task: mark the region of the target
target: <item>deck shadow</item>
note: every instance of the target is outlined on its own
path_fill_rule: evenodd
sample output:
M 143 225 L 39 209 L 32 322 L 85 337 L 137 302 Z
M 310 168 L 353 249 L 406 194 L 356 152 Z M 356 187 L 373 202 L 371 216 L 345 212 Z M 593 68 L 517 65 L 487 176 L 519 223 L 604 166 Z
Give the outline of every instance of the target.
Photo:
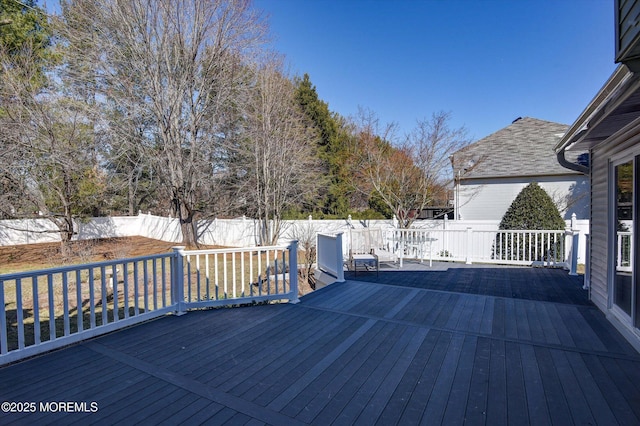
M 362 281 L 432 290 L 510 298 L 589 306 L 593 304 L 588 298 L 588 291 L 583 289 L 583 276 L 570 276 L 567 271 L 561 269 L 505 266 L 471 266 L 441 262 L 429 267 L 427 263 L 411 263 L 400 268 L 382 267 L 379 272 L 360 272 L 356 275 L 352 272 L 345 272 L 345 278 L 349 280 Z

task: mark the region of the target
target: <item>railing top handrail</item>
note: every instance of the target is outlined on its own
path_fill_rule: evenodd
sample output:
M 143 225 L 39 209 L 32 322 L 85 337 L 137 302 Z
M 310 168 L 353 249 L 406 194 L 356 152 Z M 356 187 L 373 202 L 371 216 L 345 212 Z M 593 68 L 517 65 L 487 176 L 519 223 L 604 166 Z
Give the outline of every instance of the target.
M 70 272 L 80 269 L 89 269 L 113 266 L 119 265 L 123 263 L 129 263 L 164 258 L 168 258 L 176 256 L 176 254 L 172 252 L 165 253 L 129 258 L 124 258 L 105 261 L 78 264 L 42 269 L 4 274 L 0 274 L 0 281 L 8 281 L 20 278 Z
M 617 235 L 622 236 L 632 236 L 633 234 L 633 232 L 631 231 L 617 231 Z
M 563 233 L 567 230 L 564 229 L 560 230 L 548 229 L 550 230 L 514 230 L 498 229 L 488 230 L 482 229 L 476 230 L 471 228 L 467 228 L 472 230 L 473 232 L 494 233 L 498 232 L 505 233 Z M 423 233 L 442 233 L 440 232 L 455 233 L 457 232 L 462 233 L 466 233 L 467 229 L 432 229 L 410 228 L 394 228 L 390 231 L 400 232 Z
M 235 248 L 213 249 L 188 250 L 184 250 L 181 252 L 185 255 L 217 254 L 243 253 L 247 253 L 259 251 L 287 250 L 289 250 L 290 245 L 278 245 L 276 246 L 257 246 L 245 248 Z

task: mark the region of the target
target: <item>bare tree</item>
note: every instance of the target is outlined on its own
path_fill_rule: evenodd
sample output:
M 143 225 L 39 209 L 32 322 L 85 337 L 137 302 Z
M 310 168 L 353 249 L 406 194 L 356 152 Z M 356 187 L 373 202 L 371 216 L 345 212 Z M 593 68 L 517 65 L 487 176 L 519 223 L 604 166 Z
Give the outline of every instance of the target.
M 355 126 L 356 136 L 351 158 L 354 181 L 354 186 L 365 193 L 375 192 L 398 218 L 401 227 L 409 228 L 421 210 L 432 202 L 436 194 L 452 180 L 449 171 L 449 157 L 456 151 L 469 143 L 464 128 L 450 129 L 449 124 L 450 114 L 442 112 L 436 113 L 429 119 L 419 120 L 415 129 L 399 143 L 395 134 L 395 125 L 381 127 L 375 114 L 362 110 Z
M 187 245 L 196 245 L 195 216 L 208 208 L 216 201 L 207 196 L 210 187 L 215 185 L 214 176 L 216 153 L 224 142 L 223 128 L 230 105 L 241 100 L 244 77 L 243 57 L 260 44 L 264 31 L 263 25 L 247 0 L 72 0 L 63 3 L 64 35 L 76 64 L 91 63 L 90 67 L 78 67 L 78 78 L 93 82 L 100 97 L 124 110 L 153 121 L 153 130 L 145 134 L 146 155 L 154 159 L 155 173 L 169 190 L 172 210 L 181 222 L 184 241 Z M 122 132 L 122 128 L 112 125 L 112 132 Z
M 71 240 L 74 232 L 74 218 L 94 214 L 96 209 L 100 206 L 105 185 L 102 173 L 98 166 L 95 154 L 95 138 L 92 131 L 92 118 L 88 113 L 85 104 L 66 83 L 53 75 L 46 81 L 42 81 L 40 68 L 31 62 L 36 56 L 26 53 L 17 57 L 0 48 L 0 98 L 3 107 L 1 117 L 3 132 L 0 142 L 2 178 L 2 208 L 4 217 L 30 217 L 37 215 L 51 220 L 57 227 L 64 242 Z
M 243 112 L 245 120 L 244 138 L 238 149 L 242 159 L 233 173 L 239 190 L 238 196 L 244 199 L 248 213 L 260 221 L 260 234 L 259 243 L 264 244 L 274 244 L 282 232 L 282 216 L 286 209 L 300 204 L 301 200 L 316 194 L 320 183 L 318 177 L 319 166 L 315 151 L 314 136 L 304 124 L 304 116 L 294 98 L 294 87 L 291 81 L 283 74 L 281 61 L 276 58 L 270 58 L 256 67 L 252 95 L 249 99 Z

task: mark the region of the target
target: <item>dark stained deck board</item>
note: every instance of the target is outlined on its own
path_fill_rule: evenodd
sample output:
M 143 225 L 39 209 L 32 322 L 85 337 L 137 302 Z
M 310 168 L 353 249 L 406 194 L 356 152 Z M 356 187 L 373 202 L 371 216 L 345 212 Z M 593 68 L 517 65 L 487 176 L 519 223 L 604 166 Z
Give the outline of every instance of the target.
M 355 276 L 351 273 L 346 272 L 346 278 L 350 280 L 363 281 L 454 292 L 541 301 L 553 301 L 560 303 L 590 305 L 586 291 L 582 289 L 582 277 L 570 277 L 564 270 L 546 268 L 509 267 L 467 265 L 442 263 L 436 266 L 443 269 L 433 270 L 410 270 L 410 268 L 423 268 L 414 264 L 408 263 L 406 267 L 401 270 L 381 271 L 378 277 L 374 276 Z
M 564 352 L 556 350 L 550 350 L 550 354 L 553 360 L 562 388 L 562 394 L 566 399 L 568 410 L 571 416 L 573 424 L 596 424 L 596 420 L 591 413 L 589 400 L 588 402 L 583 392 L 575 392 L 580 388 L 580 384 L 573 371 L 568 358 Z
M 472 377 L 474 371 L 478 340 L 476 336 L 466 336 L 463 341 L 459 360 L 458 361 L 459 365 L 455 366 L 455 373 L 451 388 L 445 409 L 443 423 L 448 424 L 463 424 L 466 417 L 466 408 L 468 403 Z
M 270 375 L 265 377 L 258 381 L 251 381 L 250 386 L 246 386 L 244 392 L 240 396 L 245 399 L 250 400 L 255 400 L 260 397 L 267 401 L 271 401 L 272 395 L 278 395 L 284 392 L 297 381 L 303 378 L 310 368 L 324 361 L 329 353 L 330 354 L 337 349 L 335 348 L 344 342 L 344 336 L 353 336 L 362 332 L 363 328 L 370 327 L 371 324 L 361 318 L 357 318 L 357 320 L 352 322 L 338 334 L 334 335 L 328 335 L 326 339 L 319 341 L 317 345 L 308 348 L 289 365 L 282 366 L 276 370 Z
M 383 407 L 376 424 L 385 425 L 391 424 L 396 421 L 398 415 L 402 415 L 407 404 L 413 394 L 415 387 L 425 368 L 437 341 L 441 333 L 440 331 L 430 330 L 422 341 L 417 352 L 410 361 L 405 374 L 401 377 L 399 382 L 394 389 L 389 402 Z
M 329 368 L 340 358 L 344 359 L 339 366 L 345 362 L 344 354 L 352 356 L 359 352 L 360 348 L 374 338 L 376 334 L 372 329 L 377 330 L 382 329 L 382 324 L 373 320 L 366 320 L 352 333 L 337 336 L 331 352 L 318 354 L 317 361 L 311 364 L 300 365 L 290 371 L 287 376 L 282 377 L 253 400 L 257 404 L 279 411 L 283 409 L 306 387 L 324 373 L 332 375 L 337 373 Z
M 628 380 L 635 386 L 637 391 L 640 391 L 640 368 L 637 368 L 637 364 L 631 361 L 623 359 L 616 359 L 615 361 L 619 368 L 624 371 L 624 373 L 628 376 Z
M 221 389 L 228 389 L 232 394 L 244 397 L 245 393 L 250 392 L 258 392 L 266 390 L 269 386 L 278 381 L 283 376 L 289 375 L 289 371 L 295 368 L 299 368 L 308 363 L 312 363 L 334 343 L 337 332 L 336 328 L 332 327 L 326 327 L 316 336 L 316 339 L 306 341 L 295 351 L 289 352 L 286 357 L 281 357 L 262 367 L 259 371 L 243 380 L 233 380 L 222 385 Z M 355 332 L 361 323 L 354 318 L 345 317 L 336 320 L 333 326 L 340 327 L 340 333 L 349 334 Z
M 287 345 L 285 338 L 294 332 L 301 333 L 301 338 L 305 338 L 310 329 L 315 326 L 302 315 L 298 315 L 290 322 L 280 322 L 262 330 L 256 327 L 259 332 L 237 337 L 226 341 L 224 345 L 216 345 L 215 357 L 184 359 L 182 365 L 193 372 L 188 376 L 215 386 L 219 384 L 219 376 L 237 367 L 243 368 L 245 364 L 259 362 L 264 365 L 262 354 L 270 350 L 272 341 L 284 341 Z M 281 348 L 273 348 L 277 351 Z M 297 312 L 303 315 L 304 312 Z
M 386 339 L 371 356 L 367 357 L 365 362 L 347 384 L 341 388 L 338 394 L 332 399 L 332 403 L 341 400 L 337 405 L 342 408 L 339 412 L 333 404 L 328 404 L 314 420 L 314 423 L 325 424 L 324 419 L 330 419 L 339 413 L 333 422 L 340 424 L 353 424 L 360 415 L 364 408 L 368 406 L 370 398 L 379 388 L 383 380 L 396 363 L 397 358 L 393 355 L 403 351 L 414 337 L 417 330 L 413 329 L 408 330 L 404 327 L 396 327 L 392 331 L 393 339 Z
M 550 320 L 554 327 L 555 331 L 563 345 L 571 347 L 577 347 L 573 337 L 564 320 L 560 312 L 562 306 L 550 304 L 545 306 L 546 311 L 549 316 Z
M 234 353 L 243 350 L 238 348 L 240 344 L 240 337 L 249 341 L 262 338 L 265 330 L 292 327 L 284 312 L 271 318 L 268 324 L 264 322 L 256 321 L 247 308 L 241 308 L 248 314 L 239 322 L 237 327 L 231 327 L 226 335 L 217 339 L 203 337 L 196 341 L 192 341 L 186 338 L 177 342 L 174 350 L 163 350 L 157 357 L 144 357 L 149 361 L 170 369 L 178 369 L 184 371 L 189 371 L 189 376 L 191 377 L 206 373 L 208 369 L 221 365 L 233 359 Z M 296 311 L 291 320 L 299 319 L 303 313 Z M 202 312 L 202 318 L 206 320 L 206 312 Z M 210 326 L 215 326 L 218 322 L 212 322 Z M 244 328 L 252 324 L 251 328 Z
M 529 319 L 527 316 L 527 311 L 526 309 L 527 303 L 524 303 L 520 300 L 514 300 L 514 316 L 512 319 L 516 324 L 516 339 L 519 340 L 532 341 L 532 334 L 531 325 Z
M 605 359 L 601 357 L 600 360 L 605 370 L 609 376 L 616 384 L 616 385 L 623 395 L 629 406 L 637 418 L 640 418 L 640 396 L 637 387 L 633 384 L 629 378 L 629 375 L 626 371 L 622 370 L 615 359 Z
M 525 393 L 529 410 L 529 420 L 532 425 L 542 425 L 551 424 L 550 416 L 541 376 L 534 348 L 527 345 L 520 345 L 520 350 L 525 387 Z
M 505 345 L 506 372 L 507 396 L 507 424 L 529 424 L 529 406 L 526 398 L 525 379 L 519 345 L 507 342 Z
M 0 397 L 11 400 L 27 397 L 39 400 L 98 400 L 100 413 L 0 415 L 0 423 L 46 422 L 83 424 L 100 420 L 148 424 L 200 423 L 221 424 L 415 424 L 419 423 L 518 424 L 640 424 L 640 357 L 595 307 L 580 299 L 584 294 L 574 277 L 567 277 L 560 271 L 520 268 L 481 268 L 455 267 L 448 271 L 380 272 L 380 279 L 395 283 L 377 284 L 375 273 L 366 276 L 375 282 L 349 281 L 322 290 L 302 299 L 300 305 L 271 305 L 193 312 L 181 317 L 169 316 L 4 368 L 0 368 Z
M 217 338 L 204 336 L 196 340 L 185 338 L 179 340 L 173 345 L 174 350 L 169 349 L 163 354 L 148 357 L 148 361 L 155 362 L 170 368 L 190 369 L 194 371 L 201 368 L 206 370 L 207 365 L 214 365 L 231 356 L 237 349 L 239 342 L 238 337 L 248 340 L 261 339 L 265 330 L 284 328 L 289 327 L 305 314 L 298 310 L 292 311 L 288 316 L 288 311 L 284 311 L 270 318 L 268 322 L 261 321 L 250 312 L 250 308 L 241 308 L 246 316 L 229 324 L 221 324 L 229 329 L 224 335 Z M 214 320 L 208 323 L 212 328 L 218 326 L 220 322 Z M 204 321 L 206 319 L 206 312 L 201 312 Z M 215 349 L 214 354 L 210 352 Z
M 56 368 L 50 365 L 51 370 L 44 370 L 52 372 L 39 380 L 37 375 L 33 377 L 30 373 L 38 373 L 42 374 L 39 368 L 28 369 L 25 374 L 18 377 L 7 377 L 4 383 L 8 385 L 16 382 L 16 386 L 11 390 L 8 386 L 0 391 L 0 395 L 10 391 L 17 398 L 26 398 L 33 390 L 31 383 L 38 382 L 40 386 L 46 387 L 50 386 L 64 388 L 66 386 L 73 386 L 77 381 L 77 373 L 85 367 L 92 368 L 97 374 L 101 376 L 106 373 L 113 373 L 118 364 L 107 358 L 103 358 L 104 363 L 83 363 L 77 366 L 73 365 L 73 360 L 68 361 L 68 368 Z M 86 352 L 84 356 L 90 359 Z M 32 365 L 36 364 L 34 359 Z
M 509 299 L 505 299 L 505 315 L 504 319 L 505 323 L 505 333 L 504 337 L 510 339 L 517 340 L 519 336 L 518 331 L 518 327 L 517 316 L 516 311 L 515 300 Z
M 640 420 L 634 414 L 632 409 L 627 403 L 626 398 L 618 386 L 607 373 L 598 356 L 587 354 L 582 354 L 582 358 L 586 367 L 596 382 L 609 407 L 620 424 L 636 424 Z
M 154 425 L 158 424 L 165 419 L 173 417 L 175 420 L 182 412 L 182 419 L 188 419 L 190 414 L 194 414 L 197 410 L 202 409 L 207 406 L 211 402 L 203 398 L 196 398 L 189 392 L 184 389 L 179 392 L 174 392 L 175 398 L 163 401 L 164 406 L 160 406 L 157 410 L 153 410 L 149 406 L 145 407 L 144 417 L 137 420 L 145 424 Z M 135 421 L 133 417 L 127 417 L 124 422 Z
M 465 338 L 464 336 L 456 333 L 451 336 L 451 340 L 446 354 L 441 364 L 437 374 L 429 400 L 424 412 L 424 417 L 435 424 L 442 424 L 446 408 L 450 401 L 449 397 L 451 393 L 454 381 L 458 367 L 464 369 L 468 366 L 464 366 L 459 362 L 462 351 Z
M 288 399 L 280 401 L 285 411 L 290 410 L 300 413 L 299 419 L 303 420 L 307 418 L 311 419 L 321 413 L 327 403 L 337 404 L 344 399 L 344 392 L 343 386 L 353 385 L 357 377 L 358 371 L 369 360 L 378 356 L 377 351 L 393 344 L 397 338 L 392 334 L 397 326 L 388 325 L 380 329 L 377 324 L 358 339 L 358 344 L 354 346 L 354 350 L 347 350 L 332 362 L 335 368 L 326 370 L 300 383 L 298 395 L 289 395 Z M 308 404 L 301 403 L 308 400 Z M 339 392 L 343 393 L 338 397 Z
M 467 405 L 463 408 L 464 415 L 463 420 L 471 424 L 484 424 L 487 420 L 487 403 L 489 391 L 494 392 L 498 390 L 489 387 L 490 382 L 491 340 L 484 338 L 477 338 L 476 351 L 472 359 L 473 364 L 472 368 L 467 401 L 461 401 Z
M 366 406 L 362 411 L 354 424 L 368 425 L 372 425 L 376 423 L 387 404 L 391 399 L 393 394 L 397 388 L 424 342 L 429 332 L 421 328 L 417 333 L 416 337 L 409 342 L 406 349 L 395 363 L 387 376 L 377 389 Z
M 473 310 L 474 298 L 464 295 L 459 299 L 449 317 L 447 322 L 443 327 L 453 330 L 459 330 L 468 329 Z
M 568 362 L 579 385 L 580 392 L 588 402 L 591 415 L 596 419 L 596 424 L 616 424 L 617 420 L 603 393 L 607 389 L 602 389 L 589 369 L 583 358 L 582 354 L 571 352 L 563 352 L 563 355 L 567 358 Z
M 539 303 L 535 305 L 536 312 L 540 323 L 540 326 L 543 332 L 543 340 L 549 344 L 554 345 L 560 345 L 563 343 L 560 338 L 558 334 L 556 325 L 551 319 L 548 309 L 552 304 Z
M 489 364 L 487 372 L 488 378 L 487 386 L 489 390 L 486 399 L 486 424 L 491 425 L 498 425 L 507 424 L 508 417 L 507 402 L 508 397 L 506 359 L 506 351 L 504 341 L 489 339 L 490 348 L 489 359 Z M 486 339 L 479 339 L 482 342 Z
M 547 342 L 543 329 L 542 330 L 541 320 L 539 316 L 539 312 L 535 308 L 540 304 L 536 303 L 525 303 L 526 318 L 528 322 L 529 332 L 530 330 L 531 341 L 536 342 Z
M 534 347 L 534 351 L 539 371 L 541 378 L 547 405 L 552 424 L 569 424 L 573 423 L 569 407 L 567 402 L 565 393 L 559 378 L 555 364 L 548 348 L 540 347 Z
M 320 316 L 316 321 L 311 320 L 302 325 L 306 330 L 298 330 L 298 335 L 296 341 L 284 339 L 285 344 L 280 344 L 272 348 L 261 347 L 252 357 L 246 358 L 247 354 L 245 354 L 238 368 L 225 367 L 220 373 L 216 374 L 214 379 L 207 382 L 211 385 L 216 386 L 225 391 L 234 389 L 234 393 L 240 392 L 255 383 L 262 381 L 269 375 L 293 362 L 296 357 L 300 357 L 308 347 L 317 345 L 329 340 L 331 335 L 343 328 L 352 318 L 345 316 L 339 318 L 324 312 L 324 316 Z
M 603 346 L 608 350 L 614 352 L 635 354 L 637 352 L 632 348 L 627 340 L 619 333 L 617 333 L 614 327 L 611 323 L 602 320 L 604 316 L 601 311 L 594 309 L 578 309 L 582 317 L 580 321 L 584 321 L 593 332 L 596 333 Z
M 453 337 L 451 333 L 438 333 L 432 350 L 429 359 L 423 368 L 420 376 L 408 378 L 412 380 L 418 379 L 415 383 L 407 404 L 400 417 L 399 424 L 416 424 L 420 423 L 424 416 L 427 404 L 430 403 L 430 397 L 433 393 L 434 388 L 441 366 L 444 361 Z
M 279 345 L 274 350 L 275 356 L 266 356 L 261 360 L 255 360 L 256 368 L 250 368 L 244 372 L 241 365 L 225 377 L 220 377 L 208 383 L 217 386 L 221 389 L 230 391 L 239 396 L 250 390 L 256 390 L 260 387 L 265 386 L 279 377 L 287 374 L 288 369 L 295 365 L 306 362 L 316 352 L 334 343 L 337 334 L 353 332 L 357 329 L 355 321 L 347 316 L 336 319 L 334 314 L 334 320 L 326 323 L 324 327 L 315 327 L 308 332 L 309 336 L 300 336 L 304 343 L 289 342 Z M 251 361 L 240 363 L 251 365 Z
M 336 368 L 326 370 L 317 375 L 313 380 L 309 380 L 307 386 L 301 386 L 297 395 L 291 395 L 290 399 L 282 402 L 283 412 L 304 422 L 309 423 L 325 409 L 327 404 L 332 404 L 332 410 L 329 415 L 335 415 L 340 412 L 334 408 L 344 400 L 344 394 L 349 391 L 348 386 L 354 386 L 357 379 L 357 374 L 365 363 L 376 358 L 381 350 L 391 347 L 396 339 L 394 332 L 398 327 L 390 324 L 380 328 L 377 324 L 360 338 L 358 344 L 353 346 L 353 350 L 347 351 L 334 361 Z M 333 419 L 323 421 L 317 420 L 322 424 L 329 424 Z

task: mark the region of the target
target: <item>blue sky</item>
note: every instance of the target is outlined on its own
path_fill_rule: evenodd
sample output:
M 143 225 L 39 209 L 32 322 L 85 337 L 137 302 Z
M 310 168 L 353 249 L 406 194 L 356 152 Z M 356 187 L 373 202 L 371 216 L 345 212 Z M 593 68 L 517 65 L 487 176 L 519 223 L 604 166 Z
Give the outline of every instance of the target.
M 328 103 L 330 109 L 344 116 L 354 115 L 360 106 L 376 112 L 383 123 L 397 122 L 403 134 L 414 127 L 416 121 L 440 110 L 451 111 L 453 127 L 465 126 L 475 141 L 510 124 L 515 118 L 528 116 L 571 125 L 615 69 L 614 56 L 613 0 L 266 0 L 255 0 L 254 5 L 268 15 L 273 47 L 285 55 L 292 72 L 299 75 L 308 73 L 321 99 Z

